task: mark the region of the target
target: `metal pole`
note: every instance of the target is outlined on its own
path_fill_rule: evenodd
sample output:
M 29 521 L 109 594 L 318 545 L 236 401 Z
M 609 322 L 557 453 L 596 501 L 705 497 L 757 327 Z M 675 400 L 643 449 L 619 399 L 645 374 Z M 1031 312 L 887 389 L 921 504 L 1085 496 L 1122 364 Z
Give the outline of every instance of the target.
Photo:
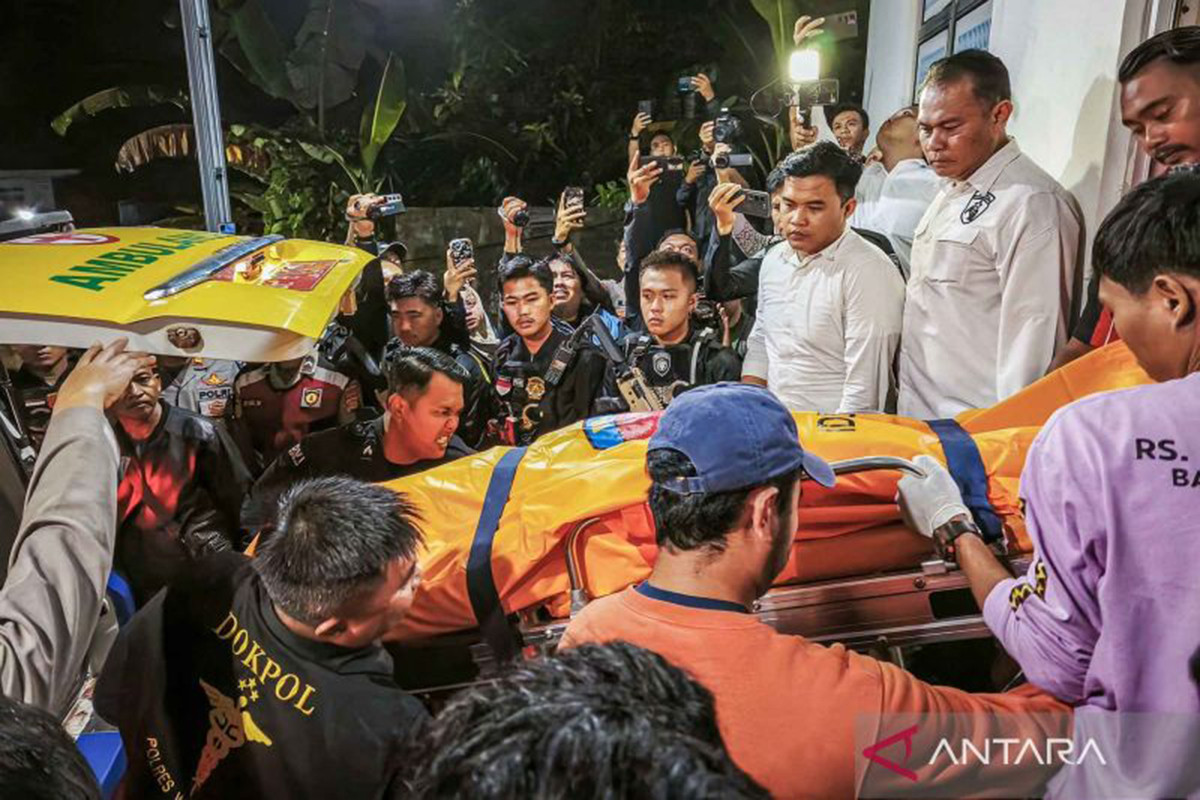
M 199 162 L 206 226 L 209 231 L 234 232 L 228 190 L 224 143 L 211 37 L 211 28 L 207 0 L 180 0 L 182 24 L 187 61 L 194 125 L 196 153 Z

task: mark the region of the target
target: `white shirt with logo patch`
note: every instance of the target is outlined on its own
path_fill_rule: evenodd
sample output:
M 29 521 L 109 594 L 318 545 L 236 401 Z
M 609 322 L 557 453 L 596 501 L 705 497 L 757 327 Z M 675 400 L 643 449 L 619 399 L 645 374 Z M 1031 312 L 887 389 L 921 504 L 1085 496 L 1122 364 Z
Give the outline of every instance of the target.
M 965 181 L 947 180 L 918 225 L 913 242 L 899 363 L 899 414 L 922 419 L 951 417 L 967 409 L 990 406 L 1022 389 L 1044 374 L 1058 345 L 1064 343 L 1070 331 L 1076 286 L 1082 277 L 1080 260 L 1083 225 L 1078 207 L 1071 195 L 1020 151 L 1012 139 Z

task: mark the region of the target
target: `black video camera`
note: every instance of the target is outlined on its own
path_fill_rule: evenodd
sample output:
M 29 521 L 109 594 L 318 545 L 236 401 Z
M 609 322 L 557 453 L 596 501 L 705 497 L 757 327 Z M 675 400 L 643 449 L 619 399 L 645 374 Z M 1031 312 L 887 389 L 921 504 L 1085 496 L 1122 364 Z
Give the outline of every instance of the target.
M 681 119 L 694 119 L 696 114 L 696 92 L 692 83 L 692 76 L 683 76 L 678 79 L 676 86 L 676 93 L 679 99 L 679 111 Z
M 728 108 L 723 108 L 720 114 L 713 120 L 713 138 L 716 143 L 727 144 L 732 148 L 741 141 L 743 130 L 741 120 L 729 112 Z M 748 154 L 731 154 L 714 155 L 710 164 L 717 169 L 726 169 L 732 167 L 744 167 L 752 165 L 752 157 Z
M 498 215 L 503 219 L 508 221 L 516 227 L 523 228 L 529 224 L 530 220 L 530 216 L 527 208 L 521 208 L 512 214 L 511 218 L 507 217 L 504 212 L 503 205 L 497 208 Z

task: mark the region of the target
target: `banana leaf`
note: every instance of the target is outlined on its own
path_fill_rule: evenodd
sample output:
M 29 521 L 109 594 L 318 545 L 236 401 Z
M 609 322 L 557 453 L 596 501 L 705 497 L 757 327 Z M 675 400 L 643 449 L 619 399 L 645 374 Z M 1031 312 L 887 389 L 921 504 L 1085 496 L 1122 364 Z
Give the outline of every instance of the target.
M 360 126 L 360 154 L 364 173 L 368 178 L 373 175 L 375 162 L 383 146 L 392 135 L 407 107 L 406 90 L 406 79 L 403 61 L 393 53 L 389 55 L 381 76 L 374 100 L 365 106 Z
M 793 39 L 794 25 L 801 12 L 797 0 L 749 0 L 754 9 L 770 26 L 772 44 L 780 70 L 785 69 L 788 56 L 794 46 Z
M 379 186 L 370 180 L 359 167 L 351 165 L 343 155 L 335 149 L 326 145 L 307 142 L 298 142 L 301 149 L 312 158 L 326 164 L 332 164 L 336 163 L 350 180 L 356 193 L 362 193 L 376 190 Z
M 347 0 L 309 0 L 306 16 L 295 36 L 292 50 L 286 61 L 287 74 L 294 89 L 292 101 L 298 108 L 317 111 L 319 129 L 325 109 L 334 107 L 352 98 L 357 84 L 359 70 L 366 55 L 366 45 L 374 33 L 372 16 L 357 9 Z
M 253 84 L 273 97 L 294 101 L 295 93 L 286 68 L 287 52 L 279 35 L 261 4 L 256 0 L 245 0 L 239 3 L 221 2 L 217 6 L 228 15 L 229 35 L 220 46 L 221 53 Z
M 92 94 L 75 103 L 51 121 L 51 128 L 60 136 L 64 136 L 72 124 L 88 117 L 93 117 L 104 111 L 116 108 L 143 107 L 165 104 L 171 104 L 181 109 L 186 109 L 189 105 L 189 97 L 182 90 L 150 85 L 112 87 Z

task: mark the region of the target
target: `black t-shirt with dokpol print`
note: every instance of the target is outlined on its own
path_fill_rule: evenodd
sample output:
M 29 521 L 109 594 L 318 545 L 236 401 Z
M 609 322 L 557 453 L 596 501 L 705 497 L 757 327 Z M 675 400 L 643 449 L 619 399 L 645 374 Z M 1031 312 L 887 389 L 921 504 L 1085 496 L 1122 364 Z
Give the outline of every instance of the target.
M 120 728 L 128 762 L 124 788 L 126 798 L 375 798 L 384 796 L 402 766 L 402 752 L 429 716 L 421 704 L 394 684 L 392 659 L 380 645 L 352 650 L 297 637 L 280 622 L 248 558 L 226 551 L 199 561 L 188 580 L 157 595 L 123 629 L 96 688 L 95 706 L 103 717 Z

